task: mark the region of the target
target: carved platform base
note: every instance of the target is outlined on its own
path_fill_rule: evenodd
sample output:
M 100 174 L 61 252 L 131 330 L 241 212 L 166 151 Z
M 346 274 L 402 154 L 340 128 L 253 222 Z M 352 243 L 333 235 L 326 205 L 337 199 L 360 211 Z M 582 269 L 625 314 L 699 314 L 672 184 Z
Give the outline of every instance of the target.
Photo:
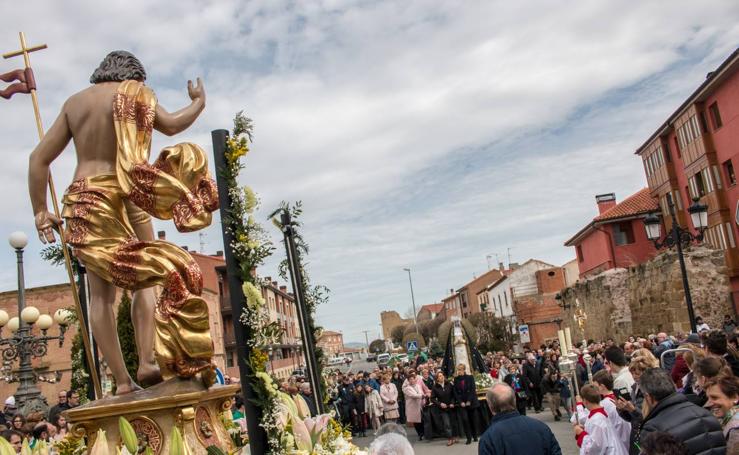
M 64 412 L 68 421 L 72 423 L 72 431 L 77 437 L 87 437 L 87 447 L 91 449 L 98 429 L 106 430 L 109 447 L 113 447 L 121 442 L 118 420 L 121 415 L 130 421 L 139 437 L 139 441 L 145 440 L 156 455 L 165 455 L 169 453 L 169 440 L 173 425 L 178 427 L 192 454 L 204 454 L 208 446 L 214 445 L 222 449 L 227 453 L 235 449 L 220 417 L 221 413 L 230 409 L 233 397 L 239 390 L 238 385 L 216 386 L 206 389 L 199 380 L 189 380 L 171 379 L 150 388 L 118 397 L 107 397 Z

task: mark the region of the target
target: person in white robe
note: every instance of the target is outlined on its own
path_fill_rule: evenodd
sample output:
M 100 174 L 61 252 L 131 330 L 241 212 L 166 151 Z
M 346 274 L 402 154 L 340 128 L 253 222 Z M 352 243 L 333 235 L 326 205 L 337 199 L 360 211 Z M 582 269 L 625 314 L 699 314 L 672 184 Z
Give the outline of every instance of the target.
M 578 406 L 578 412 L 573 416 L 576 421 L 574 428 L 580 455 L 628 455 L 628 451 L 620 441 L 605 409 L 601 404 L 602 399 L 598 388 L 592 384 L 588 384 L 581 389 L 582 404 Z M 583 426 L 577 421 L 580 411 L 581 406 L 587 409 L 587 417 Z

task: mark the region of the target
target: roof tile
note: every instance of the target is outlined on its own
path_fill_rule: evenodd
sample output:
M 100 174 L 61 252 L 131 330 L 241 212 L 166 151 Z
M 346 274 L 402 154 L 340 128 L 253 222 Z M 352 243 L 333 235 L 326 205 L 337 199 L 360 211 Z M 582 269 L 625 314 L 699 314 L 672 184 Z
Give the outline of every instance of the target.
M 657 200 L 652 197 L 648 188 L 644 188 L 637 192 L 593 219 L 594 222 L 599 222 L 628 217 L 647 213 L 659 210 L 659 206 Z

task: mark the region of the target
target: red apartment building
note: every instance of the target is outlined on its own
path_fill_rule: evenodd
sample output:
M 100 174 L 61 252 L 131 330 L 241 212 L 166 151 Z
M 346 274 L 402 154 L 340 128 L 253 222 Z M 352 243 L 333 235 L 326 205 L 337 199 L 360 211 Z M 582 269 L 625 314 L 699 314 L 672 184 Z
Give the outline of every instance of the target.
M 625 268 L 642 263 L 652 258 L 656 253 L 653 243 L 647 238 L 643 219 L 646 215 L 659 209 L 657 202 L 651 195 L 649 189 L 645 188 L 618 203 L 613 193 L 595 196 L 599 213 L 592 221 L 566 242 L 565 246 L 575 247 L 580 279 L 614 268 Z
M 725 251 L 735 310 L 739 301 L 739 250 L 737 246 L 739 214 L 736 209 L 739 196 L 735 166 L 739 166 L 739 49 L 737 49 L 714 71 L 708 73 L 706 79 L 636 152 L 642 159 L 650 193 L 659 203 L 665 227 L 669 231 L 671 224 L 666 199 L 667 194 L 671 194 L 675 204 L 679 223 L 685 228 L 693 229 L 687 210 L 695 197 L 708 206 L 708 228 L 705 233 L 704 243 Z

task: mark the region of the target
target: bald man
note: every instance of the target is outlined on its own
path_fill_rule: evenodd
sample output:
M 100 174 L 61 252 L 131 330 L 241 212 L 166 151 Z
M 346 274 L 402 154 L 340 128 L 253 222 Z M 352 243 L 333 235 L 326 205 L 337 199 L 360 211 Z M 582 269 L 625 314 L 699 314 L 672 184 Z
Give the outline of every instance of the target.
M 561 455 L 561 449 L 553 433 L 545 423 L 519 414 L 516 409 L 515 393 L 511 387 L 506 384 L 496 384 L 486 392 L 486 401 L 493 415 L 489 427 L 480 439 L 478 451 L 479 455 L 511 455 L 524 453 L 528 455 Z

